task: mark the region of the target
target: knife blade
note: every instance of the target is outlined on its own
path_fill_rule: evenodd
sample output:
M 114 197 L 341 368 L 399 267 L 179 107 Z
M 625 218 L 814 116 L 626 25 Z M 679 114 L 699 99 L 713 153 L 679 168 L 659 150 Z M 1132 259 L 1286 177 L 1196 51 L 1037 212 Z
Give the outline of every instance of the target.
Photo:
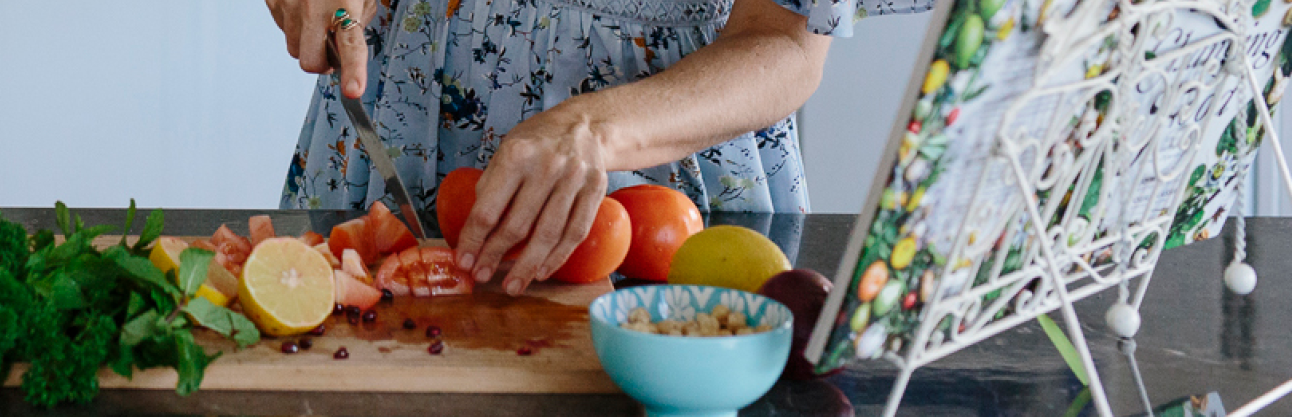
M 424 240 L 427 236 L 422 221 L 412 203 L 410 195 L 391 158 L 385 151 L 385 146 L 376 133 L 371 121 L 359 100 L 348 98 L 338 90 L 337 96 L 350 119 L 360 142 L 375 167 L 384 180 L 386 190 L 390 192 L 399 211 L 415 237 Z M 335 72 L 335 77 L 340 78 L 340 66 L 334 33 L 329 30 L 327 42 L 327 56 L 329 64 Z

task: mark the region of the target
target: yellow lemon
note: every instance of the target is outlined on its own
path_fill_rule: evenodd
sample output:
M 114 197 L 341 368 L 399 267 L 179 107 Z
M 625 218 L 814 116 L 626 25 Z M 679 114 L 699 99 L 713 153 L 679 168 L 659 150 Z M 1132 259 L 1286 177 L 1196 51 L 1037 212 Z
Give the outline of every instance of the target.
M 771 277 L 792 267 L 787 257 L 776 244 L 758 232 L 739 226 L 722 225 L 705 229 L 689 237 L 674 254 L 668 275 L 669 284 L 706 285 L 731 288 L 755 293 Z
M 207 280 L 199 288 L 195 294 L 196 297 L 205 298 L 213 304 L 226 307 L 237 295 L 238 287 L 238 279 L 224 267 L 212 260 L 208 269 Z M 176 237 L 163 236 L 158 239 L 149 254 L 150 262 L 164 273 L 168 273 L 173 270 L 178 270 L 180 263 L 180 254 L 189 247 L 188 243 Z
M 272 336 L 289 336 L 303 333 L 317 327 L 331 314 L 334 302 L 335 286 L 332 266 L 322 254 L 295 238 L 271 238 L 263 241 L 255 247 L 245 263 L 238 294 L 246 315 L 265 333 Z
M 890 259 L 890 263 L 895 270 L 900 270 L 904 269 L 911 264 L 917 249 L 914 237 L 906 237 L 894 245 Z

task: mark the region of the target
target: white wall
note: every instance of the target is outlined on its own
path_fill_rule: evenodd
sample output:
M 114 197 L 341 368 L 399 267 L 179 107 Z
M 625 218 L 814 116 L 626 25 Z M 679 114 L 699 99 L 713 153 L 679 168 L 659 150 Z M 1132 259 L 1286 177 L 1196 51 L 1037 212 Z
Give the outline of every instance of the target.
M 891 130 L 932 13 L 865 18 L 855 26 L 853 37 L 833 40 L 821 85 L 804 107 L 801 114 L 803 153 L 812 208 L 816 213 L 856 213 L 861 209 L 880 156 Z
M 4 14 L 17 17 L 0 26 L 0 177 L 0 206 L 52 207 L 56 199 L 80 207 L 124 207 L 132 196 L 145 206 L 233 208 L 275 208 L 315 77 L 304 74 L 286 52 L 283 39 L 262 2 L 184 2 L 152 0 L 122 4 L 118 2 L 4 2 Z

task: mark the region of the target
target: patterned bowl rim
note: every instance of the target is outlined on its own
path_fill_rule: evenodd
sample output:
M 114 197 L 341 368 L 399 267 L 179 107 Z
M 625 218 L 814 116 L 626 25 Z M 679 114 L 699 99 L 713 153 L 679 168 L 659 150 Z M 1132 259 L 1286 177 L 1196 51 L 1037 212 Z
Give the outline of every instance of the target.
M 794 316 L 792 311 L 782 303 L 772 298 L 759 294 L 741 290 L 723 287 L 698 285 L 664 284 L 646 284 L 660 289 L 671 288 L 711 288 L 721 291 L 729 291 L 742 294 L 750 294 L 763 299 L 770 305 L 777 305 L 785 311 L 785 320 L 769 331 L 744 335 L 737 335 L 717 337 L 693 337 L 652 334 L 623 328 L 607 319 L 600 317 L 593 312 L 596 306 L 602 303 L 608 303 L 611 298 L 623 292 L 635 291 L 643 287 L 638 286 L 619 289 L 599 296 L 588 306 L 588 317 L 590 322 L 599 322 L 614 333 L 626 335 L 630 337 L 652 338 L 690 343 L 722 343 L 733 339 L 746 340 L 757 338 L 769 338 L 784 334 L 787 335 L 791 332 L 794 321 Z

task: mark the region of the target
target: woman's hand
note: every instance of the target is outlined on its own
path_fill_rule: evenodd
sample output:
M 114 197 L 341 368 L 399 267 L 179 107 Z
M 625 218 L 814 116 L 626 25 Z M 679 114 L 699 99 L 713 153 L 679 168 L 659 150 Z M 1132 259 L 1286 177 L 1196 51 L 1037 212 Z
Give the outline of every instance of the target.
M 572 110 L 571 100 L 524 121 L 507 133 L 477 186 L 477 200 L 460 235 L 457 261 L 460 268 L 471 271 L 477 282 L 487 282 L 496 270 L 505 253 L 520 242 L 527 246 L 503 281 L 503 288 L 511 295 L 521 294 L 532 280 L 544 280 L 560 267 L 587 235 L 607 189 L 606 156 L 600 126 L 585 114 Z
M 377 11 L 375 0 L 265 0 L 277 25 L 285 34 L 288 52 L 294 58 L 298 59 L 301 67 L 305 72 L 323 74 L 334 70 L 328 63 L 326 50 L 327 32 L 331 30 L 337 9 L 343 8 L 360 24 L 350 29 L 338 29 L 336 36 L 340 64 L 343 78 L 341 82 L 343 94 L 351 98 L 358 98 L 365 89 L 368 54 L 364 28 Z

